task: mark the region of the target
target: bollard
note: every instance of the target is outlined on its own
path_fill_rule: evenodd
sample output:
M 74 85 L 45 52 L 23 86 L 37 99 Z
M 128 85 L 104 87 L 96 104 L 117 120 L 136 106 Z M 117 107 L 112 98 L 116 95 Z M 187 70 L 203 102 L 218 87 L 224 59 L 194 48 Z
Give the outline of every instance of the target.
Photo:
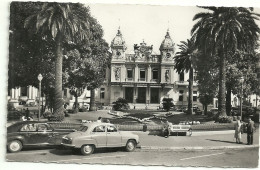
M 144 124 L 143 127 L 143 132 L 146 132 L 147 130 L 147 124 Z

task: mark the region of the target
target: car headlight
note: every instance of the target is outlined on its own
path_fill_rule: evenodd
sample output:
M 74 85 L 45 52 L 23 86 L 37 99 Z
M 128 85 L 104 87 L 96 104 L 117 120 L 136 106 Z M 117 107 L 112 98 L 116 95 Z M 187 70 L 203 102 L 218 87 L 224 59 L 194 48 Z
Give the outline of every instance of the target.
M 69 138 L 65 136 L 64 138 L 63 136 L 62 143 L 67 144 L 72 144 L 72 138 Z

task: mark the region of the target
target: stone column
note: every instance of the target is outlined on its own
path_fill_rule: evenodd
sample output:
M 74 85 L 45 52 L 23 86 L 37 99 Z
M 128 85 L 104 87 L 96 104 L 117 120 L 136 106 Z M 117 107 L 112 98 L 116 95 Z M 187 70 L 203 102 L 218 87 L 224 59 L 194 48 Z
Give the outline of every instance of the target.
M 150 95 L 151 91 L 150 90 L 150 86 L 148 85 L 146 89 L 146 104 L 150 104 Z
M 173 84 L 174 82 L 174 71 L 172 67 L 170 70 L 170 83 Z
M 11 90 L 11 99 L 14 99 L 15 97 L 15 89 L 13 87 Z
M 138 64 L 135 65 L 134 74 L 134 81 L 137 82 L 138 82 L 139 76 L 139 71 L 138 73 L 139 68 L 138 70 Z
M 32 99 L 32 95 L 31 86 L 28 86 L 27 89 L 27 93 L 28 99 Z
M 147 75 L 147 82 L 149 83 L 150 82 L 152 77 L 151 76 L 151 71 L 152 73 L 151 66 L 149 63 L 147 71 L 148 72 Z

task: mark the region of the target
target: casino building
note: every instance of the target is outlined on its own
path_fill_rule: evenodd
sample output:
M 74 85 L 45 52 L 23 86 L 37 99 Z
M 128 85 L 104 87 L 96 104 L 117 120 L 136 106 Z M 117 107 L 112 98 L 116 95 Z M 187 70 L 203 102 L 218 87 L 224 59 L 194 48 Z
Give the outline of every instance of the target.
M 130 107 L 135 107 L 139 108 L 146 107 L 150 108 L 159 106 L 163 98 L 173 98 L 175 105 L 180 107 L 187 106 L 188 100 L 188 73 L 178 74 L 174 69 L 174 62 L 173 58 L 175 54 L 175 45 L 168 30 L 159 48 L 160 52 L 159 56 L 153 52 L 153 45 L 148 45 L 144 41 L 139 44 L 141 45 L 134 44 L 134 53 L 130 54 L 126 52 L 126 43 L 120 30 L 119 29 L 111 44 L 112 58 L 111 63 L 111 67 L 107 69 L 106 80 L 103 86 L 98 91 L 99 94 L 95 100 L 103 105 L 110 105 L 120 97 L 128 100 L 130 104 Z M 193 105 L 201 105 L 198 100 L 197 82 L 194 82 L 193 93 Z M 193 77 L 196 81 L 196 72 Z

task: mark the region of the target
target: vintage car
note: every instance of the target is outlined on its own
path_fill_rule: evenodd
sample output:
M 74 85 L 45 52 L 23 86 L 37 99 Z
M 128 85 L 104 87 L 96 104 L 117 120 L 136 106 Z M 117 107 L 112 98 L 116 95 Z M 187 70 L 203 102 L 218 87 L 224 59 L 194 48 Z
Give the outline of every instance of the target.
M 74 129 L 55 129 L 50 126 L 51 125 L 46 122 L 30 121 L 25 121 L 21 122 L 18 122 L 8 127 L 7 128 L 7 150 L 10 152 L 19 152 L 22 148 L 29 147 L 44 147 L 49 146 L 47 147 L 59 146 L 61 143 L 63 137 L 68 134 L 75 131 Z
M 125 147 L 128 152 L 134 151 L 136 147 L 139 142 L 139 136 L 131 133 L 131 132 L 118 131 L 115 125 L 114 125 L 110 123 L 105 123 L 93 122 L 91 123 L 87 123 L 84 125 L 76 132 L 71 133 L 64 137 L 62 141 L 62 145 L 66 147 L 74 150 L 76 149 L 80 149 L 82 154 L 85 155 L 89 155 L 93 153 L 96 147 L 97 148 L 106 148 L 121 147 Z

